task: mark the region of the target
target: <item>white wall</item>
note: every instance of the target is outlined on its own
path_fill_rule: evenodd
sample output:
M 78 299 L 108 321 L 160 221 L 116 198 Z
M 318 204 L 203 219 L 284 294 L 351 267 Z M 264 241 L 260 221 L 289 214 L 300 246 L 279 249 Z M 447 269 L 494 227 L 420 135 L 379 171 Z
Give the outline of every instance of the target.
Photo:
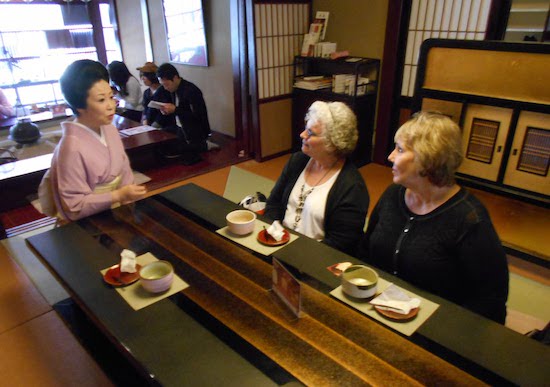
M 204 17 L 206 26 L 209 63 L 209 67 L 202 67 L 174 64 L 183 78 L 194 83 L 202 90 L 208 110 L 210 124 L 213 130 L 235 137 L 235 127 L 231 50 L 230 7 L 230 1 L 210 0 L 203 0 L 204 10 Z M 124 61 L 132 73 L 137 77 L 139 73 L 135 68 L 146 62 L 145 41 L 140 4 L 142 0 L 116 0 L 117 13 Z M 158 65 L 169 61 L 163 13 L 162 0 L 147 0 L 154 62 Z

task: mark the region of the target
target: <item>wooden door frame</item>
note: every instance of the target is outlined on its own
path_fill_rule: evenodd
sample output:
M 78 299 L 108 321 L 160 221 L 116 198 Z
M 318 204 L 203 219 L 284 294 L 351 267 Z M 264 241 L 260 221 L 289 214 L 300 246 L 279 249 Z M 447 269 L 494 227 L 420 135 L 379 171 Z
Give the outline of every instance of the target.
M 254 0 L 231 0 L 230 8 L 231 8 L 230 16 L 232 51 L 232 60 L 234 95 L 234 105 L 236 136 L 240 144 L 245 156 L 253 158 L 257 161 L 261 161 L 261 151 L 259 118 L 257 84 L 254 27 Z

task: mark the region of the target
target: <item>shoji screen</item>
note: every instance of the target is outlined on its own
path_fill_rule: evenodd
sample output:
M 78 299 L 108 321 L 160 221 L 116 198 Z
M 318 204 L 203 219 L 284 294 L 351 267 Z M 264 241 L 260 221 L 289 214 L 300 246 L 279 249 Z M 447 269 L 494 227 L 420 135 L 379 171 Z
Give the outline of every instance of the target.
M 310 9 L 310 4 L 298 3 L 259 3 L 254 5 L 255 17 L 255 28 L 258 92 L 259 100 L 290 94 L 292 90 L 293 60 L 295 55 L 299 55 L 304 34 L 308 32 Z
M 431 38 L 471 40 L 484 40 L 491 0 L 413 0 L 409 25 L 401 96 L 413 96 L 420 46 L 424 40 Z

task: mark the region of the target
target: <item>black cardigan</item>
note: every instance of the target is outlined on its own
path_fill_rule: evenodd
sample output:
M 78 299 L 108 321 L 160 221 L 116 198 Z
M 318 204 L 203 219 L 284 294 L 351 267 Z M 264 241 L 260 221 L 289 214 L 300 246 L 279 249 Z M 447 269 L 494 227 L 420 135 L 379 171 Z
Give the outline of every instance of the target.
M 413 284 L 445 298 L 498 322 L 504 323 L 506 312 L 506 302 L 508 294 L 508 271 L 506 255 L 486 209 L 477 199 L 463 188 L 443 205 L 425 215 L 416 215 L 409 210 L 405 203 L 405 187 L 398 185 L 391 185 L 383 194 L 371 214 L 366 234 L 359 250 L 359 257 L 364 260 L 398 276 Z
M 349 254 L 354 254 L 362 235 L 369 204 L 369 195 L 365 182 L 355 166 L 350 160 L 346 160 L 344 165 L 329 193 L 327 198 L 324 221 L 325 238 L 323 242 L 333 247 Z M 290 194 L 297 180 L 309 161 L 309 157 L 301 152 L 293 154 L 285 166 L 267 201 L 265 214 L 273 220 L 283 220 L 285 215 L 287 205 Z

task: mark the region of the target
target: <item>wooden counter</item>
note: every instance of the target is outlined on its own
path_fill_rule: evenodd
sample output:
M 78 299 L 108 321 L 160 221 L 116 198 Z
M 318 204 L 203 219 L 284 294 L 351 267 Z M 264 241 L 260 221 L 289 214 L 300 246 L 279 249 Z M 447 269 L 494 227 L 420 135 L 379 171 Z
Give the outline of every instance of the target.
M 142 375 L 155 375 L 155 381 L 165 385 L 182 384 L 192 376 L 206 383 L 225 381 L 223 385 L 264 384 L 274 381 L 269 369 L 279 367 L 306 385 L 425 384 L 479 385 L 484 382 L 495 384 L 536 384 L 544 378 L 543 364 L 550 358 L 548 348 L 470 312 L 430 295 L 442 307 L 409 339 L 359 313 L 326 294 L 336 281 L 326 269 L 326 260 L 342 259 L 342 253 L 303 237 L 279 251 L 276 256 L 296 268 L 304 284 L 303 307 L 306 313 L 301 319 L 293 319 L 271 297 L 271 258 L 255 254 L 212 232 L 225 224 L 225 214 L 238 206 L 195 185 L 188 185 L 119 209 L 102 213 L 78 222 L 27 239 L 81 306 L 121 351 L 131 358 Z M 111 287 L 103 283 L 98 271 L 117 262 L 122 248 L 128 248 L 139 254 L 151 251 L 157 258 L 172 261 L 178 274 L 191 286 L 182 292 L 137 312 L 133 311 Z M 215 321 L 210 333 L 205 332 L 204 316 Z M 218 342 L 233 336 L 231 351 Z M 264 357 L 272 366 L 264 367 L 251 359 Z M 273 379 L 262 379 L 256 367 Z M 488 356 L 494 360 L 483 361 Z

